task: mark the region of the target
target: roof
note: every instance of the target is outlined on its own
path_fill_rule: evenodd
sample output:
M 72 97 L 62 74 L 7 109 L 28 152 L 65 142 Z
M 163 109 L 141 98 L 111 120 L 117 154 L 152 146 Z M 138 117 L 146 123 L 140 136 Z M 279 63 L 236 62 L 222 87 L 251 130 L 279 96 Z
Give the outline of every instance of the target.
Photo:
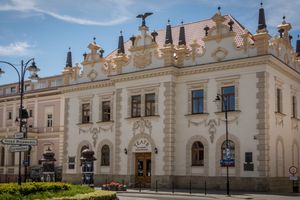
M 206 25 L 210 28 L 214 27 L 215 26 L 215 22 L 211 19 L 205 19 L 207 20 L 203 20 L 189 23 L 183 24 L 185 28 L 186 42 L 188 48 L 190 48 L 190 44 L 192 44 L 195 39 L 199 45 L 204 46 L 204 42 L 202 39 L 204 38 L 205 34 L 204 28 Z M 236 41 L 237 46 L 241 46 L 243 44 L 243 40 L 241 36 L 242 35 L 246 33 L 246 31 L 248 32 L 235 18 L 230 15 L 224 15 L 225 19 L 226 19 L 223 24 L 227 24 L 231 19 L 235 22 L 233 26 L 233 31 L 236 32 L 235 43 Z M 165 43 L 165 39 L 166 29 L 159 29 L 161 30 L 157 30 L 158 36 L 156 37 L 156 41 L 159 49 L 163 47 Z M 176 45 L 178 44 L 180 27 L 181 27 L 181 24 L 172 27 L 172 32 L 173 44 Z M 125 53 L 128 53 L 128 50 L 131 46 L 131 41 L 129 40 L 124 43 L 125 49 Z M 106 56 L 108 59 L 117 53 L 117 49 L 116 49 Z

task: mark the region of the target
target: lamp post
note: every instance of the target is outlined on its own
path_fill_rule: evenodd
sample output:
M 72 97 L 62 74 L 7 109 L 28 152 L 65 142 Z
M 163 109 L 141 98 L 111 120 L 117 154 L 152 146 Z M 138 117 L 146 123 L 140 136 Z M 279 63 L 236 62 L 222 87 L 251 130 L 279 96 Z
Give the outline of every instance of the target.
M 222 104 L 224 109 L 221 110 L 225 112 L 225 116 L 226 132 L 226 145 L 225 152 L 226 156 L 225 161 L 224 163 L 224 157 L 222 161 L 226 166 L 226 187 L 228 197 L 230 194 L 230 190 L 229 173 L 229 163 L 231 152 L 229 151 L 231 151 L 229 147 L 228 132 L 228 111 L 227 98 L 228 97 L 223 94 L 217 94 L 215 101 L 221 101 Z M 222 153 L 223 155 L 223 152 Z
M 29 79 L 33 80 L 37 80 L 39 78 L 37 74 L 39 70 L 39 68 L 35 65 L 34 58 L 32 58 L 25 62 L 21 59 L 21 64 L 19 68 L 17 67 L 13 64 L 9 62 L 5 61 L 0 61 L 0 63 L 3 63 L 11 67 L 17 72 L 18 78 L 18 82 L 20 98 L 19 119 L 19 132 L 24 132 L 24 138 L 27 138 L 26 120 L 25 119 L 27 112 L 23 107 L 24 86 L 24 81 L 26 72 L 29 71 L 31 74 L 29 78 Z M 18 180 L 18 184 L 21 185 L 21 152 L 19 152 L 19 167 Z M 27 152 L 24 152 L 24 159 L 28 160 L 27 159 Z M 0 67 L 0 75 L 4 74 L 5 73 Z M 25 164 L 25 173 L 27 173 L 27 167 Z M 25 131 L 22 130 L 25 125 Z M 30 61 L 31 63 L 30 67 L 29 65 Z

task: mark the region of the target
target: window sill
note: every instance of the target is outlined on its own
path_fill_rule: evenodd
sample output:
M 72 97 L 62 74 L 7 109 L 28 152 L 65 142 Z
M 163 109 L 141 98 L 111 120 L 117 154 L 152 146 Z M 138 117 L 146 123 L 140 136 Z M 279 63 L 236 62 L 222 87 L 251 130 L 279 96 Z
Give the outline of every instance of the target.
M 161 116 L 159 115 L 154 115 L 150 116 L 146 116 L 134 117 L 130 117 L 124 118 L 130 120 L 135 119 L 148 118 L 148 119 L 151 118 L 158 118 Z
M 76 125 L 80 127 L 85 127 L 90 126 L 94 123 L 90 122 L 88 123 L 77 123 Z
M 195 168 L 203 168 L 205 166 L 203 165 L 193 165 L 190 167 Z
M 183 115 L 189 119 L 201 119 L 205 118 L 206 119 L 209 115 L 209 113 L 197 113 L 193 114 L 189 114 Z
M 228 111 L 227 114 L 228 119 L 227 119 L 228 121 L 232 121 L 232 122 L 238 119 L 239 116 L 241 112 L 240 110 L 237 110 L 233 111 Z M 215 114 L 220 120 L 224 121 L 226 120 L 225 118 L 225 112 L 215 112 Z
M 281 112 L 275 112 L 276 117 L 277 116 L 284 117 L 287 115 Z
M 228 116 L 229 115 L 234 114 L 238 114 L 242 111 L 240 110 L 235 110 L 231 111 L 227 111 Z M 217 115 L 225 115 L 225 111 L 219 111 L 214 113 Z
M 115 122 L 112 120 L 108 121 L 99 121 L 95 122 L 98 124 L 111 124 Z

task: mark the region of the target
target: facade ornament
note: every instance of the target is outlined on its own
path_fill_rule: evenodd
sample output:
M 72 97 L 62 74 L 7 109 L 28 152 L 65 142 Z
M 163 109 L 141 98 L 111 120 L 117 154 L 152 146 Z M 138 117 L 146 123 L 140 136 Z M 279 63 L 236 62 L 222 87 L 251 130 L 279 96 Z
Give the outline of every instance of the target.
M 228 55 L 228 51 L 225 49 L 221 47 L 218 47 L 211 55 L 216 61 L 220 61 L 224 60 L 227 55 Z
M 133 58 L 133 63 L 135 67 L 140 68 L 145 68 L 146 66 L 151 64 L 152 62 L 152 52 L 146 51 L 144 52 L 139 52 L 135 53 L 134 57 Z
M 188 121 L 188 127 L 190 127 L 190 125 L 196 126 L 205 125 L 203 126 L 208 127 L 208 132 L 210 135 L 210 140 L 212 144 L 214 141 L 214 137 L 217 129 L 215 129 L 217 128 L 215 127 L 220 125 L 219 121 L 218 121 L 215 119 L 208 119 L 210 120 L 205 119 L 204 120 L 197 122 L 189 120 Z
M 98 75 L 98 74 L 94 69 L 92 70 L 91 70 L 89 74 L 86 76 L 92 81 L 94 81 Z
M 146 133 L 145 130 L 148 129 L 148 132 L 151 136 L 152 130 L 152 125 L 150 120 L 145 120 L 144 118 L 140 118 L 138 121 L 134 122 L 132 130 L 134 135 L 139 134 L 144 134 Z
M 84 134 L 88 133 L 92 135 L 92 138 L 94 147 L 96 147 L 97 142 L 98 140 L 98 136 L 101 131 L 106 132 L 110 131 L 111 132 L 112 132 L 113 126 L 113 124 L 110 125 L 110 126 L 106 128 L 102 127 L 90 127 L 86 129 L 85 129 L 81 127 L 79 129 L 79 136 L 80 134 Z

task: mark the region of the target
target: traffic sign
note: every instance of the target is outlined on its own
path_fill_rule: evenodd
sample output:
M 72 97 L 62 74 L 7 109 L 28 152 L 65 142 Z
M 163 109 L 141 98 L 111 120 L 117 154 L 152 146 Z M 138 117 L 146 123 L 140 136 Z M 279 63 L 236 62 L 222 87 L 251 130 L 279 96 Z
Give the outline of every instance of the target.
M 24 138 L 24 133 L 22 132 L 17 132 L 16 134 L 15 132 L 15 137 L 16 139 L 20 139 Z
M 296 181 L 298 180 L 298 177 L 296 176 L 289 176 L 289 180 Z
M 6 145 L 30 145 L 34 146 L 37 145 L 37 140 L 35 139 L 13 139 L 5 138 L 7 139 L 2 139 L 2 141 L 1 142 Z
M 222 166 L 233 166 L 235 164 L 235 160 L 233 159 L 223 159 L 225 160 L 220 160 L 221 167 Z
M 20 152 L 29 151 L 30 147 L 31 146 L 23 145 L 21 146 L 10 146 L 10 151 L 13 152 Z

